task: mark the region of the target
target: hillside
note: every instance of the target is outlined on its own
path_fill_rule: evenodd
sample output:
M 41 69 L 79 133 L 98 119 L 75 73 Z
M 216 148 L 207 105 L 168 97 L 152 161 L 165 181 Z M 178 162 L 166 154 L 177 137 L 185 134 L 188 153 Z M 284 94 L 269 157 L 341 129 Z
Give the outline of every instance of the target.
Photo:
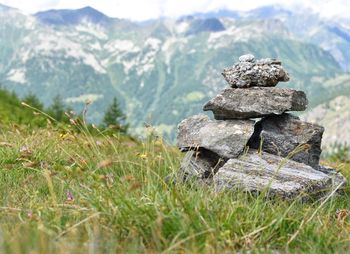
M 140 23 L 117 19 L 112 19 L 90 8 L 75 10 L 59 10 L 40 13 L 35 16 L 24 15 L 20 11 L 12 9 L 0 9 L 0 33 L 5 35 L 0 42 L 0 81 L 6 88 L 16 91 L 21 97 L 30 92 L 36 94 L 47 106 L 52 102 L 52 98 L 59 94 L 79 113 L 87 100 L 93 102 L 89 107 L 88 119 L 93 122 L 100 122 L 106 108 L 112 101 L 113 97 L 118 97 L 132 127 L 133 132 L 140 133 L 145 122 L 153 125 L 170 137 L 174 137 L 174 127 L 184 117 L 200 112 L 204 103 L 226 85 L 220 74 L 223 68 L 232 64 L 236 61 L 239 55 L 249 52 L 258 57 L 276 57 L 282 60 L 286 69 L 290 72 L 292 79 L 288 86 L 306 91 L 310 102 L 310 108 L 342 94 L 344 89 L 349 90 L 350 84 L 344 84 L 340 90 L 337 86 L 327 87 L 327 80 L 336 79 L 344 75 L 344 64 L 330 51 L 326 51 L 321 40 L 318 44 L 297 34 L 298 29 L 286 21 L 286 16 L 279 18 L 273 13 L 259 12 L 229 17 L 225 16 L 190 16 L 177 19 L 167 18 Z
M 350 191 L 348 187 L 344 190 L 344 195 L 334 195 L 326 199 L 304 202 L 293 200 L 269 199 L 265 196 L 239 192 L 217 192 L 212 189 L 190 184 L 174 184 L 164 179 L 178 170 L 181 156 L 177 149 L 165 145 L 162 140 L 149 138 L 143 143 L 134 141 L 122 136 L 118 137 L 91 136 L 85 133 L 64 132 L 52 127 L 34 130 L 20 127 L 15 131 L 1 129 L 0 142 L 0 221 L 1 234 L 0 253 L 85 253 L 89 252 L 116 253 L 230 253 L 250 251 L 257 253 L 334 253 L 346 253 L 349 248 Z M 331 165 L 349 177 L 350 163 L 338 162 Z
M 44 125 L 46 121 L 43 117 L 35 116 L 34 118 L 33 110 L 21 105 L 21 100 L 14 94 L 0 88 L 0 125 L 17 124 L 23 124 L 29 126 L 40 126 Z
M 272 111 L 260 112 L 266 108 L 283 115 L 266 118 L 258 123 L 245 119 L 238 121 L 212 121 L 205 117 L 196 117 L 181 124 L 177 147 L 171 145 L 176 124 L 186 117 L 201 112 L 204 103 L 227 85 L 220 73 L 224 67 L 233 64 L 241 54 L 249 52 L 258 58 L 278 57 L 291 77 L 291 82 L 278 84 L 306 91 L 309 98 L 309 110 L 301 117 L 325 126 L 324 149 L 336 142 L 350 140 L 350 74 L 346 73 L 346 63 L 340 60 L 346 50 L 330 51 L 306 38 L 311 31 L 300 31 L 290 22 L 297 14 L 268 7 L 244 13 L 225 11 L 198 14 L 177 19 L 164 18 L 140 23 L 111 18 L 89 7 L 76 10 L 52 10 L 31 16 L 0 4 L 0 139 L 0 253 L 146 253 L 205 253 L 348 253 L 350 248 L 350 184 L 342 184 L 350 179 L 350 147 L 331 154 L 324 152 L 319 164 L 320 143 L 323 129 L 282 113 L 286 109 L 304 109 L 307 101 L 302 93 L 273 88 L 253 88 L 236 100 L 235 108 L 244 108 L 237 115 L 260 117 Z M 259 77 L 282 76 L 274 60 L 273 66 L 258 63 Z M 132 136 L 125 132 L 123 112 L 118 109 L 119 100 L 132 126 Z M 42 109 L 56 119 L 51 122 L 25 104 Z M 312 35 L 324 34 L 323 24 L 316 23 Z M 85 108 L 90 121 L 100 122 L 103 117 L 103 125 L 93 125 L 85 121 Z M 338 48 L 337 40 L 322 40 Z M 220 188 L 222 184 L 230 185 L 230 191 Z M 137 138 L 133 133 L 143 133 L 145 138 Z M 221 96 L 222 105 L 230 100 Z M 71 113 L 66 104 L 79 113 Z M 335 32 L 344 37 L 344 32 Z
M 338 96 L 329 102 L 319 105 L 303 116 L 306 121 L 313 122 L 320 124 L 325 127 L 325 132 L 323 136 L 323 148 L 329 148 L 336 143 L 346 145 L 350 145 L 350 133 L 348 129 L 350 125 L 350 96 Z
M 304 120 L 317 123 L 325 127 L 325 131 L 323 141 L 323 147 L 327 149 L 331 147 L 336 143 L 340 144 L 349 145 L 350 141 L 350 132 L 348 127 L 350 124 L 350 110 L 349 112 L 350 104 L 350 89 L 348 88 L 350 83 L 350 75 L 342 75 L 332 79 L 328 80 L 324 83 L 325 87 L 331 88 L 329 90 L 328 96 L 326 96 L 326 100 L 315 107 L 311 109 L 306 113 L 301 116 Z

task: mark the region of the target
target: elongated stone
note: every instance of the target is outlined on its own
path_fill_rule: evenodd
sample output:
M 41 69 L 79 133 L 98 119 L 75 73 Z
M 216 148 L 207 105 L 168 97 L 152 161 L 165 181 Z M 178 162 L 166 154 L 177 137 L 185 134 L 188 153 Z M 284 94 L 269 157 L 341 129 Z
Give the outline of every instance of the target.
M 298 117 L 288 114 L 283 114 L 278 116 L 272 116 L 266 117 L 257 123 L 255 128 L 256 130 L 249 144 L 250 147 L 256 149 L 260 147 L 266 152 L 284 157 L 288 157 L 293 160 L 299 162 L 304 163 L 313 167 L 317 167 L 318 166 L 321 153 L 321 142 L 324 129 L 323 127 L 316 124 L 301 121 Z
M 205 115 L 197 115 L 186 119 L 181 122 L 178 127 L 177 144 L 182 151 L 195 150 L 199 150 L 200 147 L 215 153 L 222 158 L 234 158 L 238 156 L 242 153 L 254 131 L 254 121 L 248 120 L 239 120 L 221 121 L 211 120 Z
M 279 81 L 289 81 L 289 75 L 283 68 L 280 61 L 276 59 L 272 59 L 268 58 L 265 59 L 255 60 L 254 55 L 249 54 L 239 57 L 239 62 L 235 64 L 231 67 L 225 68 L 222 74 L 231 87 L 236 88 L 244 88 L 256 86 L 267 87 L 271 87 L 276 86 Z
M 187 152 L 181 163 L 180 172 L 181 179 L 185 181 L 193 179 L 194 180 L 199 180 L 199 181 L 208 179 L 213 177 L 217 170 L 226 162 L 214 153 L 207 150 L 202 149 L 198 151 L 191 150 Z
M 257 118 L 277 114 L 281 114 L 287 111 L 301 111 L 305 110 L 308 102 L 305 93 L 301 91 L 297 91 L 292 89 L 272 87 L 254 87 L 250 88 L 240 88 L 232 89 L 232 88 L 223 90 L 219 95 L 209 101 L 203 108 L 204 111 L 213 111 L 215 119 L 219 120 L 234 119 L 242 119 Z
M 319 165 L 316 169 L 324 173 L 329 176 L 332 180 L 332 184 L 333 188 L 339 188 L 339 190 L 342 190 L 343 188 L 347 183 L 347 181 L 345 177 L 339 172 L 338 172 L 334 169 L 324 166 Z
M 216 190 L 242 190 L 250 192 L 261 192 L 265 191 L 270 196 L 280 196 L 284 198 L 292 198 L 301 195 L 318 195 L 332 188 L 332 181 L 330 177 L 320 171 L 314 169 L 307 165 L 266 153 L 258 154 L 256 150 L 252 150 L 246 154 L 234 159 L 230 159 L 224 166 L 220 168 L 213 178 Z

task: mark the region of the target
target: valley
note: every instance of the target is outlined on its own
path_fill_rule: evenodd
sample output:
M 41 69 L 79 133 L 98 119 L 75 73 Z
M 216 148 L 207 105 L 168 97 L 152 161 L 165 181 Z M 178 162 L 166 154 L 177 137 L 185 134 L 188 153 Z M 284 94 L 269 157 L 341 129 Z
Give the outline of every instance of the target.
M 89 7 L 76 10 L 61 10 L 42 12 L 35 15 L 27 15 L 16 9 L 1 7 L 0 12 L 0 34 L 5 40 L 0 41 L 0 82 L 2 86 L 15 92 L 22 97 L 31 92 L 37 95 L 45 105 L 49 105 L 55 96 L 60 95 L 71 108 L 80 113 L 87 101 L 91 102 L 87 115 L 90 122 L 99 123 L 106 108 L 116 95 L 127 115 L 133 133 L 142 135 L 144 123 L 152 125 L 170 141 L 174 138 L 176 125 L 183 118 L 201 112 L 202 106 L 216 93 L 227 86 L 220 73 L 224 67 L 232 65 L 242 54 L 251 53 L 260 58 L 269 57 L 281 59 L 291 78 L 291 82 L 285 86 L 306 91 L 309 101 L 309 110 L 342 95 L 350 95 L 350 87 L 347 73 L 350 60 L 347 54 L 350 43 L 348 39 L 349 31 L 343 20 L 329 24 L 316 14 L 304 15 L 307 10 L 301 10 L 295 13 L 281 10 L 276 7 L 262 8 L 245 13 L 223 12 L 200 14 L 178 18 L 165 18 L 140 22 L 111 18 Z M 298 17 L 299 23 L 291 22 Z

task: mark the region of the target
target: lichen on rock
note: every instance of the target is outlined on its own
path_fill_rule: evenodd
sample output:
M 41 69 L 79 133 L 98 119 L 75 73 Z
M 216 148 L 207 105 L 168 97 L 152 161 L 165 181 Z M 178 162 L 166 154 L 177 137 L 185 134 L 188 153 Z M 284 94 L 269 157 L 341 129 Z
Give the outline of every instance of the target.
M 229 84 L 233 88 L 244 88 L 256 86 L 267 87 L 272 87 L 277 85 L 281 81 L 289 81 L 289 75 L 282 66 L 281 61 L 274 59 L 267 58 L 265 59 L 255 60 L 254 56 L 250 54 L 240 56 L 239 62 L 230 67 L 225 68 L 222 73 L 225 79 Z

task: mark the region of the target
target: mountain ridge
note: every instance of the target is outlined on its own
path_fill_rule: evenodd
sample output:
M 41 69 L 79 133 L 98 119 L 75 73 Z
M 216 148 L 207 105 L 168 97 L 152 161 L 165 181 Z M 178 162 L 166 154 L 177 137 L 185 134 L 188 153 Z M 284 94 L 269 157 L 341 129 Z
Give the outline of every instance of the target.
M 260 20 L 277 19 L 281 21 L 291 32 L 295 34 L 295 38 L 317 45 L 330 52 L 338 61 L 344 71 L 350 71 L 350 21 L 344 21 L 344 19 L 323 19 L 314 10 L 301 8 L 294 10 L 290 10 L 282 5 L 268 5 L 245 11 L 238 11 L 222 9 L 214 11 L 194 13 L 193 14 L 181 16 L 175 19 L 180 20 L 189 17 L 200 18 L 194 21 L 200 24 L 194 24 L 193 31 L 188 32 L 189 35 L 196 33 L 199 30 L 206 31 L 222 31 L 225 27 L 224 25 L 220 26 L 218 18 L 230 18 L 236 20 Z M 130 23 L 142 25 L 152 23 L 161 20 L 165 20 L 168 18 L 164 17 L 157 19 L 152 19 L 147 21 L 137 22 L 130 21 Z M 50 16 L 50 11 L 36 13 L 35 16 Z M 97 10 L 90 7 L 90 9 L 105 16 L 108 20 L 119 20 L 107 16 Z M 214 24 L 209 19 L 215 19 L 217 29 L 210 29 L 209 26 Z M 99 24 L 105 25 L 109 22 L 105 20 Z M 74 13 L 82 9 L 67 11 Z M 72 24 L 77 24 L 79 23 L 76 19 Z M 317 35 L 313 32 L 318 29 Z M 330 37 L 335 39 L 328 40 Z M 63 10 L 55 10 L 59 12 Z M 50 18 L 48 21 L 50 25 Z M 45 19 L 42 21 L 45 23 Z M 66 24 L 63 21 L 61 23 Z
M 105 24 L 112 19 L 101 12 L 89 6 L 87 6 L 82 8 L 73 10 L 69 9 L 56 9 L 39 12 L 35 13 L 34 15 L 40 22 L 51 25 L 76 25 L 80 23 L 84 20 L 90 21 L 90 22 L 98 24 Z
M 2 12 L 4 19 L 0 19 L 0 31 L 9 36 L 0 43 L 0 81 L 6 88 L 11 89 L 23 96 L 30 92 L 34 93 L 41 98 L 45 105 L 49 105 L 53 97 L 59 94 L 77 111 L 82 110 L 86 100 L 90 100 L 89 121 L 99 122 L 105 109 L 115 96 L 119 98 L 122 108 L 127 114 L 134 131 L 140 133 L 145 122 L 149 122 L 167 135 L 173 137 L 176 124 L 186 116 L 201 112 L 204 103 L 226 85 L 220 74 L 223 68 L 233 64 L 241 54 L 252 53 L 258 58 L 272 57 L 280 59 L 293 78 L 291 83 L 284 86 L 306 91 L 310 99 L 310 106 L 314 107 L 343 93 L 343 89 L 349 89 L 349 84 L 344 84 L 327 87 L 324 82 L 341 77 L 345 73 L 337 59 L 328 51 L 309 41 L 299 40 L 294 28 L 283 19 L 234 19 L 226 17 L 216 18 L 222 26 L 217 29 L 199 26 L 190 33 L 196 23 L 213 19 L 204 17 L 194 17 L 186 19 L 171 19 L 167 18 L 141 23 L 124 20 L 109 20 L 107 26 L 85 20 L 73 25 L 46 25 L 32 16 L 7 14 Z
M 0 3 L 0 11 L 13 10 L 17 10 L 14 8 Z

